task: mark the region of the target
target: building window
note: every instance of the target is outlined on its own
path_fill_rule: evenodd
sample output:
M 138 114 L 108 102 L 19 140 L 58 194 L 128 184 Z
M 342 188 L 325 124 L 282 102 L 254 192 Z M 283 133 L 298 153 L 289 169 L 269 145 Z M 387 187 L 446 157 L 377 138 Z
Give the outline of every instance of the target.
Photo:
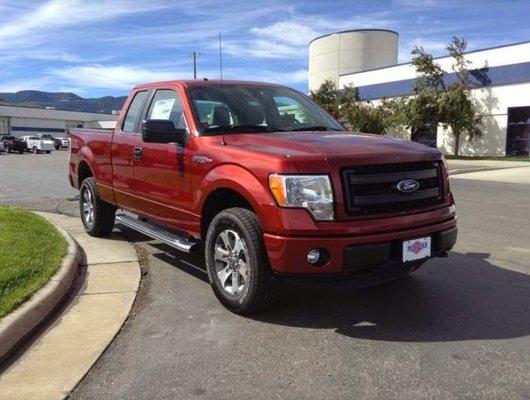
M 83 122 L 81 121 L 66 121 L 65 124 L 66 130 L 74 129 L 79 128 L 83 128 Z
M 433 148 L 437 148 L 437 136 L 438 124 L 428 124 L 418 129 L 412 130 L 411 135 L 411 140 L 415 142 L 420 143 Z
M 530 111 L 530 106 L 525 107 L 518 107 L 508 108 L 508 126 L 507 131 L 506 154 L 508 156 L 529 156 Z

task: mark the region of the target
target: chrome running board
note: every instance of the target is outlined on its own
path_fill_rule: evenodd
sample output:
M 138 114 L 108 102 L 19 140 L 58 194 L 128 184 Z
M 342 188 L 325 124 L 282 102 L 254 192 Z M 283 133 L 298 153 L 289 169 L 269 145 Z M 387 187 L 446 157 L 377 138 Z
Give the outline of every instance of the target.
M 143 234 L 159 241 L 178 250 L 188 253 L 192 252 L 196 247 L 197 243 L 175 233 L 165 230 L 161 227 L 148 222 L 144 222 L 131 215 L 123 213 L 116 213 L 116 223 L 124 225 Z

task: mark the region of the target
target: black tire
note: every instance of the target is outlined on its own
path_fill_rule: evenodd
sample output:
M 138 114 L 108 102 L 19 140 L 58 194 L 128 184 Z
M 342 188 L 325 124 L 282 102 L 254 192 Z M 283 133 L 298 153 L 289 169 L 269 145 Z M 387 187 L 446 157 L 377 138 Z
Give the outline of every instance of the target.
M 6 153 L 11 153 L 11 149 L 8 145 L 6 148 Z
M 79 202 L 81 219 L 83 223 L 86 232 L 90 235 L 96 237 L 100 237 L 105 236 L 111 233 L 114 227 L 116 207 L 100 199 L 98 194 L 96 185 L 93 177 L 88 177 L 82 183 L 80 189 L 80 198 Z M 86 196 L 90 196 L 93 211 L 92 218 L 88 218 L 85 212 L 87 208 L 87 198 L 84 196 L 86 191 L 90 192 Z
M 46 151 L 47 154 L 50 154 L 52 152 L 50 151 Z
M 36 146 L 33 146 L 32 151 L 34 154 L 38 154 L 38 150 Z
M 19 154 L 23 154 L 24 152 L 24 150 L 19 150 Z
M 270 307 L 276 300 L 280 285 L 279 279 L 271 270 L 263 239 L 263 232 L 257 216 L 252 211 L 242 208 L 231 208 L 223 211 L 214 217 L 209 226 L 206 237 L 205 250 L 205 258 L 209 278 L 213 291 L 222 304 L 234 313 L 245 315 L 249 315 Z M 225 290 L 218 276 L 217 268 L 221 269 L 225 264 L 214 261 L 216 244 L 222 233 L 228 230 L 235 231 L 243 242 L 245 250 L 244 259 L 248 253 L 248 259 L 244 261 L 248 267 L 246 272 L 247 278 L 240 274 L 246 281 L 240 293 L 232 294 Z

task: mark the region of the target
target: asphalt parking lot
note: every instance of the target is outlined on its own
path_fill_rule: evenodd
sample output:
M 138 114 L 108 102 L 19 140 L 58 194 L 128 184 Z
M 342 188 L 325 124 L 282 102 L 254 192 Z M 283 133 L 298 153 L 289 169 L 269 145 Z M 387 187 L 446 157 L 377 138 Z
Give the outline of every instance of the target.
M 75 214 L 78 207 L 75 197 L 77 193 L 69 184 L 67 179 L 68 169 L 67 161 L 68 152 L 65 148 L 48 154 L 18 153 L 0 153 L 0 203 L 21 205 L 28 208 L 37 210 Z
M 121 332 L 72 395 L 71 399 L 191 399 L 226 399 L 231 398 L 278 399 L 530 399 L 530 215 L 530 165 L 517 168 L 457 175 L 451 181 L 459 213 L 459 242 L 448 258 L 432 260 L 410 277 L 380 286 L 356 290 L 346 287 L 285 285 L 276 308 L 253 318 L 245 318 L 229 313 L 217 302 L 207 283 L 200 257 L 189 257 L 130 231 L 125 231 L 124 236 L 135 243 L 143 258 L 145 274 L 140 292 L 130 317 Z M 15 182 L 0 174 L 0 203 L 17 203 L 29 207 L 75 214 L 77 205 L 66 181 L 66 151 L 48 155 L 24 155 L 12 162 L 18 155 L 0 155 L 0 171 L 9 170 Z M 32 190 L 18 179 L 27 173 L 33 178 L 28 182 L 43 181 Z

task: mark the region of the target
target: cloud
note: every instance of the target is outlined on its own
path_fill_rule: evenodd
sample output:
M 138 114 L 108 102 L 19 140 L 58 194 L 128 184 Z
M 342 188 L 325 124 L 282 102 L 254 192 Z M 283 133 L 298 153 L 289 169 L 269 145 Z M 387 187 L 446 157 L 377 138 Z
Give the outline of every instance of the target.
M 250 56 L 254 57 L 275 59 L 282 58 L 307 58 L 308 45 L 311 40 L 321 35 L 342 30 L 381 27 L 387 28 L 395 23 L 385 11 L 368 16 L 346 16 L 342 18 L 332 18 L 316 15 L 292 16 L 288 19 L 280 21 L 261 27 L 254 27 L 249 29 L 249 38 L 229 41 L 225 43 L 225 49 L 228 54 L 241 58 Z
M 164 6 L 156 1 L 144 2 L 134 2 L 119 0 L 115 0 L 111 2 L 99 0 L 84 1 L 80 0 L 49 0 L 25 13 L 20 13 L 9 22 L 5 23 L 0 26 L 0 42 L 16 38 L 20 38 L 32 33 L 41 35 L 46 31 L 54 31 L 66 26 L 72 26 L 77 24 L 111 19 L 128 14 L 150 11 L 159 9 Z
M 311 40 L 320 34 L 320 32 L 314 29 L 306 23 L 292 20 L 290 21 L 281 21 L 265 27 L 257 28 L 251 28 L 250 33 L 260 37 L 282 42 L 294 46 L 307 46 L 310 40 Z
M 42 90 L 44 91 L 49 90 L 51 82 L 47 77 L 38 78 L 30 79 L 26 78 L 22 79 L 17 79 L 5 81 L 0 82 L 0 92 L 17 92 L 23 90 Z
M 140 67 L 123 65 L 111 66 L 95 64 L 90 65 L 76 66 L 58 69 L 53 69 L 49 71 L 49 75 L 54 78 L 59 80 L 65 84 L 74 86 L 80 88 L 97 88 L 127 90 L 138 84 L 147 82 L 164 81 L 181 78 L 182 76 L 189 77 L 189 73 L 166 70 L 147 69 Z
M 305 51 L 297 46 L 291 46 L 287 44 L 270 41 L 262 39 L 258 39 L 250 41 L 229 41 L 223 44 L 223 53 L 239 58 L 246 58 L 250 57 L 261 58 L 279 59 L 286 58 L 306 58 L 307 56 Z
M 191 79 L 191 71 L 171 69 L 159 70 L 127 65 L 109 66 L 98 64 L 78 66 L 50 70 L 46 80 L 39 82 L 40 86 L 53 82 L 59 83 L 64 87 L 74 87 L 79 91 L 83 92 L 87 89 L 92 88 L 114 90 L 114 89 L 126 91 L 138 84 L 149 82 L 164 81 L 183 79 Z M 259 70 L 239 68 L 229 68 L 224 70 L 224 79 L 249 80 L 254 80 L 288 84 L 293 84 L 303 82 L 307 79 L 307 69 L 280 72 L 267 69 Z M 218 70 L 200 70 L 200 76 L 208 77 L 215 80 L 218 76 Z M 17 86 L 13 84 L 11 88 Z
M 436 55 L 434 56 L 447 54 L 446 48 L 449 40 L 446 41 L 442 40 L 436 40 L 425 38 L 418 37 L 409 41 L 400 47 L 398 57 L 398 62 L 407 62 L 411 60 L 411 52 L 415 46 L 419 46 L 423 47 L 427 52 Z
M 268 69 L 257 70 L 243 69 L 230 69 L 225 71 L 224 75 L 226 79 L 246 80 L 268 82 L 289 85 L 307 82 L 308 69 L 298 69 L 290 71 L 275 71 Z

